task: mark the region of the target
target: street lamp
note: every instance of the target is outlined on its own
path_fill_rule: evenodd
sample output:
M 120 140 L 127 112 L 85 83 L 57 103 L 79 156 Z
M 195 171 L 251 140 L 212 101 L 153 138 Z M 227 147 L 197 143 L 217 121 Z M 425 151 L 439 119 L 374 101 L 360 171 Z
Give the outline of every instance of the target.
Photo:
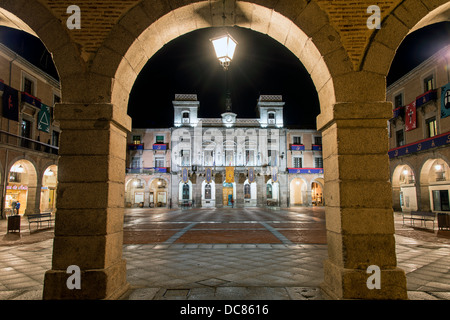
M 227 70 L 233 58 L 237 44 L 237 42 L 232 38 L 230 34 L 225 34 L 225 35 L 211 39 L 210 40 L 214 47 L 217 58 L 224 69 Z
M 238 43 L 232 38 L 230 34 L 226 33 L 226 34 L 216 38 L 210 39 L 214 47 L 217 59 L 218 59 L 221 65 L 224 69 L 226 73 L 226 112 L 231 112 L 231 94 L 229 90 L 228 69 L 232 60 L 234 56 L 235 50 Z

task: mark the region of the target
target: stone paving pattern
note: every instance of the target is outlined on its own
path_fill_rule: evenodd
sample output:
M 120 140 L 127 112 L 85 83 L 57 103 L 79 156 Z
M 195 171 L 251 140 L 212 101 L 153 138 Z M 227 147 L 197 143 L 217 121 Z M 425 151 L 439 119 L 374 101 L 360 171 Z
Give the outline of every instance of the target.
M 327 258 L 327 251 L 324 212 L 324 208 L 293 208 L 285 210 L 251 209 L 191 209 L 185 210 L 147 209 L 127 209 L 124 221 L 124 242 L 123 255 L 127 262 L 127 278 L 132 289 L 122 299 L 139 300 L 209 299 L 284 300 L 323 300 L 319 287 L 323 279 L 323 260 Z M 416 300 L 450 300 L 450 232 L 440 232 L 403 226 L 400 215 L 395 213 L 398 266 L 406 271 L 408 298 Z M 0 241 L 0 300 L 40 300 L 42 295 L 44 273 L 51 268 L 53 228 L 30 232 L 23 223 L 20 235 L 6 233 L 6 220 L 0 220 L 0 232 L 4 234 Z

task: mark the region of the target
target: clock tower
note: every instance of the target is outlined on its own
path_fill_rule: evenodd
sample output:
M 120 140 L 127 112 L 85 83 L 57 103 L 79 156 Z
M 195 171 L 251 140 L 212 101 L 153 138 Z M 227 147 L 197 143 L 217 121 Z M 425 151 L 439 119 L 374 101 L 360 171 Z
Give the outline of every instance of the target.
M 227 127 L 233 127 L 236 122 L 236 116 L 238 115 L 232 112 L 226 112 L 221 114 L 222 118 L 222 123 Z

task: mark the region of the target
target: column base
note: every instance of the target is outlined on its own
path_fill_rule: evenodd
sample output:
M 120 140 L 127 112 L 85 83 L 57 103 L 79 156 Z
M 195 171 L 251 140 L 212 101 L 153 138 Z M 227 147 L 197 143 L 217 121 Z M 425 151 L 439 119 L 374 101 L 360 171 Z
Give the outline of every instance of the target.
M 367 286 L 367 279 L 372 275 L 364 269 L 349 269 L 343 268 L 334 264 L 328 260 L 324 260 L 324 281 L 320 286 L 325 297 L 334 300 L 349 300 L 353 299 L 376 300 L 407 300 L 406 276 L 403 270 L 399 268 L 387 269 L 381 269 L 381 275 L 380 279 L 381 284 L 380 289 L 369 289 Z
M 66 273 L 66 270 L 50 270 L 45 273 L 43 296 L 43 300 L 98 300 L 102 299 L 109 300 L 114 300 L 118 299 L 126 293 L 129 289 L 129 285 L 126 280 L 126 259 L 121 261 L 105 269 L 81 270 L 81 289 L 68 289 L 66 283 L 71 274 Z

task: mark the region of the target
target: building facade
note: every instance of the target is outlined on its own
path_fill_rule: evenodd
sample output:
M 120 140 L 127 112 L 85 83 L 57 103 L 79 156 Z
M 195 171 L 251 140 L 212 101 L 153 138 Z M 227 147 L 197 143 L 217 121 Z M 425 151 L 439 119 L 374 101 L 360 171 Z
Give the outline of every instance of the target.
M 170 144 L 171 134 L 170 129 L 136 129 L 129 135 L 128 142 L 128 148 L 127 161 L 128 165 L 125 185 L 126 191 L 125 201 L 127 207 L 165 207 L 170 206 L 170 196 L 169 196 L 171 180 L 170 169 Z
M 12 212 L 12 207 L 15 202 L 20 201 L 20 214 L 37 213 L 44 211 L 54 211 L 56 206 L 57 173 L 59 137 L 60 131 L 58 122 L 54 120 L 53 115 L 54 104 L 60 101 L 60 86 L 58 81 L 5 46 L 0 44 L 0 145 L 0 172 L 1 182 L 0 189 L 2 196 L 2 217 Z
M 450 61 L 450 46 L 446 46 L 387 88 L 387 99 L 393 103 L 393 118 L 388 122 L 390 148 L 389 152 L 391 180 L 393 191 L 393 200 L 394 210 L 449 211 L 450 174 L 449 170 L 450 150 L 450 77 L 449 65 Z
M 283 117 L 284 103 L 279 95 L 263 95 L 259 97 L 257 104 L 258 117 L 253 119 L 242 119 L 230 110 L 221 114 L 221 118 L 198 118 L 200 103 L 195 94 L 177 94 L 173 102 L 174 110 L 174 126 L 169 129 L 135 129 L 129 136 L 129 145 L 126 185 L 126 206 L 161 207 L 286 207 L 292 205 L 323 205 L 323 172 L 320 133 L 314 130 L 289 129 L 284 126 Z
M 289 202 L 290 206 L 307 205 L 315 205 L 324 206 L 324 201 L 323 190 L 324 186 L 323 171 L 322 146 L 322 138 L 320 132 L 315 130 L 297 129 L 286 130 L 287 149 L 289 154 L 287 162 L 289 177 Z

